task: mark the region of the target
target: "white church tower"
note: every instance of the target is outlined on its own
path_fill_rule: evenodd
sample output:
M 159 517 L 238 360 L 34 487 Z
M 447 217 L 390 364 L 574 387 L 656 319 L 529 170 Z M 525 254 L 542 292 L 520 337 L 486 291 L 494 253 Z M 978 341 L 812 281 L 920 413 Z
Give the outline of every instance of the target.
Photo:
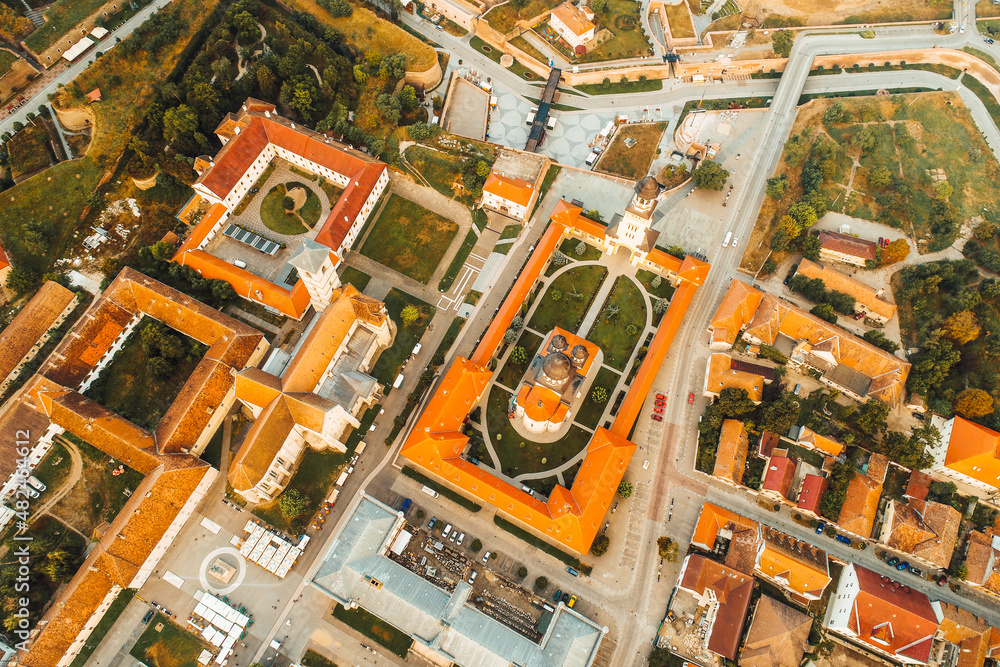
M 633 265 L 643 261 L 650 250 L 655 247 L 659 232 L 652 229 L 652 219 L 661 187 L 654 177 L 648 176 L 636 183 L 634 197 L 625 211 L 624 216 L 607 230 L 607 241 L 611 252 L 617 247 L 625 246 L 632 251 L 631 261 Z
M 321 312 L 331 303 L 334 290 L 340 287 L 341 283 L 335 269 L 334 254 L 330 248 L 307 238 L 293 253 L 289 259 L 289 263 L 297 269 L 310 296 L 310 300 L 313 307 L 317 312 Z

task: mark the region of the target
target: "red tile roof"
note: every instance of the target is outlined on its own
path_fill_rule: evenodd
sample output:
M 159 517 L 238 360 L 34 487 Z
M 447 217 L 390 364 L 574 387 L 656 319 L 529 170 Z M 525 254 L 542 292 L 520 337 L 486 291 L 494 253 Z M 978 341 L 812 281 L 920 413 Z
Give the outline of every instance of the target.
M 877 243 L 848 235 L 830 231 L 821 231 L 818 237 L 822 248 L 830 250 L 834 252 L 852 256 L 869 261 L 874 261 L 876 257 Z
M 858 592 L 854 600 L 854 609 L 848 625 L 861 641 L 891 654 L 923 662 L 929 659 L 933 636 L 938 628 L 937 618 L 926 595 L 862 567 L 854 565 L 858 581 Z
M 778 493 L 782 498 L 787 498 L 789 493 L 797 462 L 794 457 L 772 455 L 769 461 L 763 482 L 762 489 Z
M 816 475 L 806 475 L 801 486 L 797 503 L 798 508 L 819 514 L 819 505 L 823 494 L 829 486 L 829 482 L 826 478 Z
M 708 650 L 735 661 L 742 634 L 743 627 L 749 611 L 749 606 L 754 584 L 754 577 L 738 571 L 699 555 L 691 555 L 686 562 L 680 585 L 684 588 L 703 596 L 707 588 L 713 592 L 719 603 L 711 634 L 708 643 Z

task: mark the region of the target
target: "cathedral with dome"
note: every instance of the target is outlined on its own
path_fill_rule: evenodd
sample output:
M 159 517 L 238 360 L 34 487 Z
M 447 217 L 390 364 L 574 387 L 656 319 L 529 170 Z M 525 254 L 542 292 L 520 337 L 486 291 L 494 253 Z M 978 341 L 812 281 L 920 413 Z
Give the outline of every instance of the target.
M 582 397 L 583 384 L 600 350 L 596 345 L 560 328 L 555 328 L 533 359 L 523 378 L 516 399 L 515 415 L 521 417 L 525 429 L 536 433 L 556 431 L 569 422 L 573 402 Z

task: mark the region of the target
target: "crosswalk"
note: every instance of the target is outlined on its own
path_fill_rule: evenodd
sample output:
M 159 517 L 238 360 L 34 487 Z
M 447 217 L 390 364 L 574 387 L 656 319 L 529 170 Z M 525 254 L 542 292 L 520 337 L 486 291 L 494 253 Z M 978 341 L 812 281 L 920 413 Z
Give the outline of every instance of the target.
M 465 294 L 475 281 L 486 262 L 486 258 L 474 253 L 470 253 L 449 293 L 440 297 L 436 307 L 445 311 L 452 310 L 458 311 L 463 304 Z

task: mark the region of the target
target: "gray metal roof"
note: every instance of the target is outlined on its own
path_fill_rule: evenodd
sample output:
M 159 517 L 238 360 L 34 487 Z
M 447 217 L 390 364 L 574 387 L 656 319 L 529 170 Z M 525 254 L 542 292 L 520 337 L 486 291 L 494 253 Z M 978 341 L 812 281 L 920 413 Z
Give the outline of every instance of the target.
M 867 396 L 871 382 L 871 378 L 866 375 L 843 364 L 840 364 L 826 374 L 826 379 L 833 383 L 846 388 L 855 394 L 862 397 Z
M 307 238 L 296 248 L 288 259 L 288 263 L 303 271 L 310 273 L 317 273 L 329 256 L 330 248 L 310 239 Z

